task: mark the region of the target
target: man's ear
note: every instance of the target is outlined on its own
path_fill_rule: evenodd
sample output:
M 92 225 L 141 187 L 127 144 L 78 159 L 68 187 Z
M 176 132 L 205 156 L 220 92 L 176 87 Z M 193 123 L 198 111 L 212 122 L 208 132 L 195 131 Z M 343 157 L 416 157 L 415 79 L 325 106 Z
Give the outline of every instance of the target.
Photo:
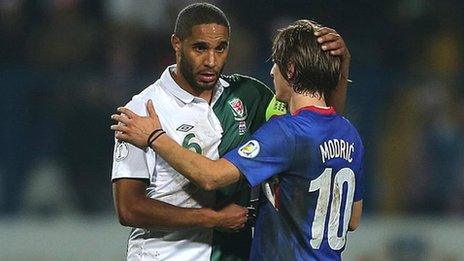
M 287 68 L 287 79 L 290 81 L 294 79 L 295 75 L 295 68 L 294 64 L 290 63 L 289 64 Z
M 177 57 L 180 54 L 181 50 L 181 41 L 179 37 L 174 34 L 172 34 L 171 37 L 171 43 L 172 47 L 176 54 Z

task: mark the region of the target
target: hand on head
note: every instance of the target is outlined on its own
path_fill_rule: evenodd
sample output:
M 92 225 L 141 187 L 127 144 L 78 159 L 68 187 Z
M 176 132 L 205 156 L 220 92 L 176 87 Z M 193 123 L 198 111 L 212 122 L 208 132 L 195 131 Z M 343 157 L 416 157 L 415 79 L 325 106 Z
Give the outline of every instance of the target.
M 343 60 L 352 58 L 351 57 L 350 53 L 343 39 L 333 28 L 323 27 L 314 32 L 314 34 L 317 38 L 318 43 L 321 44 L 321 48 L 325 51 L 329 51 L 331 55 L 340 56 Z

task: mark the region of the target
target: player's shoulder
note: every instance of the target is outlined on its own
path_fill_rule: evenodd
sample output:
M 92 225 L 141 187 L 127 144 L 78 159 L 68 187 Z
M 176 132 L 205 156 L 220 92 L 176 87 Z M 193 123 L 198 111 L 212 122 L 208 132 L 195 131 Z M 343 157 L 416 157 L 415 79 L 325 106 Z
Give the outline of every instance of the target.
M 360 145 L 363 146 L 363 144 L 361 136 L 356 126 L 350 120 L 343 116 L 339 115 L 339 119 L 342 123 L 346 125 L 349 130 L 352 137 L 357 140 Z
M 124 106 L 139 114 L 145 114 L 146 112 L 146 104 L 149 99 L 153 99 L 156 97 L 158 98 L 161 90 L 163 89 L 158 87 L 160 81 L 156 81 L 144 89 L 139 93 L 133 96 L 132 99 Z M 156 99 L 157 103 L 161 99 Z
M 359 134 L 355 125 L 347 118 L 341 115 L 337 114 L 338 117 L 340 122 L 343 124 L 344 124 L 350 128 L 351 130 L 357 134 Z
M 315 137 L 320 133 L 332 129 L 336 131 L 346 130 L 350 128 L 351 124 L 342 117 L 335 113 L 335 111 L 319 111 L 312 109 L 301 108 L 303 109 L 298 110 L 295 112 L 286 114 L 276 118 L 283 128 L 285 128 L 288 132 L 293 134 L 299 137 Z
M 246 90 L 248 92 L 255 92 L 259 94 L 266 94 L 273 95 L 273 93 L 271 89 L 265 84 L 261 81 L 255 78 L 248 76 L 240 74 L 234 73 L 236 74 L 226 75 L 222 75 L 221 78 L 227 82 L 230 86 L 232 88 L 237 90 L 240 89 Z
M 293 136 L 296 129 L 295 126 L 294 116 L 293 118 L 291 114 L 287 114 L 283 115 L 278 115 L 273 117 L 268 121 L 264 124 L 270 133 L 271 130 L 273 133 L 283 133 L 287 135 L 288 136 Z

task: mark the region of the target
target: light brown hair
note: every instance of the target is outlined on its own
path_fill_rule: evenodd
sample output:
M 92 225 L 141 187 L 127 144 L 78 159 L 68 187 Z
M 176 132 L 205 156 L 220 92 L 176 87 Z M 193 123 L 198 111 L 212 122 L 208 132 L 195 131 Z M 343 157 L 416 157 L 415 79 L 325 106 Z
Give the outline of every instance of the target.
M 299 20 L 287 27 L 279 30 L 273 42 L 272 55 L 272 59 L 278 66 L 283 76 L 292 86 L 295 92 L 302 94 L 311 94 L 318 93 L 327 98 L 338 85 L 340 64 L 340 58 L 329 54 L 329 52 L 323 51 L 314 34 L 315 31 L 322 27 L 322 26 L 313 21 L 307 20 Z M 295 72 L 289 74 L 292 65 Z

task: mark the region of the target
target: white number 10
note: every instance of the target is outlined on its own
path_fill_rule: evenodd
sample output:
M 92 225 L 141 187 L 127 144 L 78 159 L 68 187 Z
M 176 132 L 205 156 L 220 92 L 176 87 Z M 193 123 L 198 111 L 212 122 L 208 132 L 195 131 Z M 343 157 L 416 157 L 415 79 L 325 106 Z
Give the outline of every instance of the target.
M 326 168 L 322 174 L 316 179 L 311 181 L 310 185 L 309 192 L 319 191 L 316 208 L 312 225 L 312 238 L 310 241 L 311 246 L 315 249 L 319 249 L 323 239 L 327 214 L 329 207 L 329 203 L 330 193 L 332 196 L 332 200 L 330 208 L 330 212 L 328 226 L 328 242 L 331 249 L 336 250 L 340 250 L 345 245 L 346 239 L 346 234 L 351 215 L 353 199 L 354 198 L 355 180 L 354 172 L 349 168 L 344 168 L 337 172 L 334 179 L 334 184 L 331 192 L 331 180 L 332 168 Z M 338 237 L 339 224 L 343 191 L 343 185 L 346 181 L 347 185 L 347 195 L 343 219 L 342 237 Z

